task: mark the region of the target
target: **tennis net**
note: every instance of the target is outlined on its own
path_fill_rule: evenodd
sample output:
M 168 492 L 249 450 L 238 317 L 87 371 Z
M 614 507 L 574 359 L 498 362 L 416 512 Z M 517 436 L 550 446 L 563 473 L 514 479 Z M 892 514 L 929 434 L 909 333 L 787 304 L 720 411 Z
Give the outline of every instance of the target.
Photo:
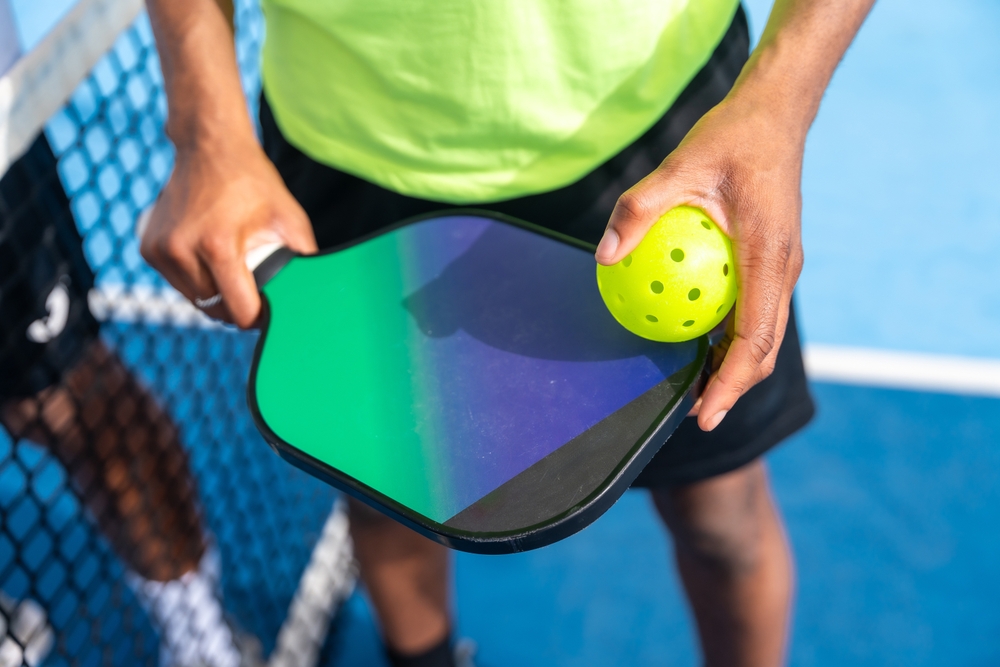
M 210 322 L 142 261 L 134 231 L 137 218 L 154 200 L 172 170 L 173 151 L 164 133 L 166 102 L 152 33 L 141 0 L 78 0 L 48 33 L 0 76 L 0 427 L 0 665 L 124 665 L 223 660 L 215 648 L 201 654 L 187 646 L 192 632 L 232 638 L 244 664 L 301 665 L 330 664 L 337 651 L 329 627 L 339 605 L 353 590 L 354 575 L 346 519 L 333 490 L 278 460 L 256 433 L 245 405 L 244 386 L 255 335 Z M 251 110 L 259 93 L 258 57 L 264 26 L 254 0 L 236 2 L 236 49 Z M 194 575 L 209 585 L 204 604 L 171 611 L 178 587 Z M 216 619 L 210 598 L 221 602 L 222 616 Z M 181 598 L 199 599 L 187 583 Z

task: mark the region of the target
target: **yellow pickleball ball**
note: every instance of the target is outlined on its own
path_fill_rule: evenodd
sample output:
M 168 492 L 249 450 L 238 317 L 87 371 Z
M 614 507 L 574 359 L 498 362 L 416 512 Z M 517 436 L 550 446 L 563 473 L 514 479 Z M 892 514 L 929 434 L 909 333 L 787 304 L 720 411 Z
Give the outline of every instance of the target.
M 721 322 L 736 302 L 737 287 L 731 241 L 701 209 L 683 206 L 668 211 L 657 221 L 634 251 L 614 266 L 597 265 L 597 281 L 603 300 L 616 320 L 631 332 L 648 339 L 664 342 L 680 342 L 693 339 L 708 332 Z

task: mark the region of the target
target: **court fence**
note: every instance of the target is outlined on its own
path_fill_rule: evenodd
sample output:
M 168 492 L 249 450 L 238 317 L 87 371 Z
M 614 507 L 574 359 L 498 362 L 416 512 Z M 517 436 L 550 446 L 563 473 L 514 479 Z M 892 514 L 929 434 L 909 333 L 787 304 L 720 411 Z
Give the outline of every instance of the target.
M 174 153 L 164 131 L 166 101 L 153 36 L 141 0 L 80 0 L 46 37 L 0 78 L 0 374 L 0 541 L 0 666 L 165 664 L 194 649 L 170 645 L 187 637 L 176 618 L 177 581 L 192 601 L 203 595 L 207 606 L 181 610 L 190 627 L 219 627 L 243 653 L 243 664 L 302 665 L 329 664 L 336 647 L 331 622 L 355 582 L 345 511 L 333 490 L 281 461 L 256 433 L 245 403 L 245 383 L 255 336 L 208 320 L 141 260 L 134 228 L 170 174 Z M 264 24 L 254 0 L 236 2 L 236 49 L 251 110 L 259 93 L 258 59 Z M 221 600 L 222 618 L 210 617 L 211 599 Z M 196 593 L 195 579 L 208 587 Z

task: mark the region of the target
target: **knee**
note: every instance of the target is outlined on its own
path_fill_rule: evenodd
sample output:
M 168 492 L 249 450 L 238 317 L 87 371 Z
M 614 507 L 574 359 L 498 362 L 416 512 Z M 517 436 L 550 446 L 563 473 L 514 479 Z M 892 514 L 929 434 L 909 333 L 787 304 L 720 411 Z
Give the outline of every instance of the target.
M 684 531 L 674 531 L 675 547 L 686 557 L 694 560 L 701 565 L 716 571 L 735 574 L 751 572 L 757 569 L 762 557 L 762 539 L 760 527 L 752 518 L 745 522 L 725 521 L 702 523 L 688 526 Z
M 708 487 L 654 491 L 653 498 L 659 512 L 671 531 L 678 556 L 718 572 L 737 574 L 755 570 L 764 556 L 767 527 L 766 522 L 770 500 L 765 480 L 749 478 L 734 484 L 713 484 L 711 479 Z

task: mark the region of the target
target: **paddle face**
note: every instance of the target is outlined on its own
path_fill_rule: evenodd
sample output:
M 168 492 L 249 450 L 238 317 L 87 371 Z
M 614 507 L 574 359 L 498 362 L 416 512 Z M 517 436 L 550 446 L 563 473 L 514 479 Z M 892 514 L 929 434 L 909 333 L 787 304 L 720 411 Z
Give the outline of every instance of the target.
M 595 284 L 592 251 L 518 222 L 475 214 L 437 216 L 413 221 L 351 246 L 321 255 L 294 258 L 264 285 L 266 323 L 258 344 L 247 393 L 258 428 L 283 457 L 429 536 L 455 548 L 482 553 L 512 552 L 541 546 L 579 530 L 605 511 L 623 492 L 685 414 L 708 348 L 704 340 L 675 344 L 654 343 L 635 336 L 616 323 L 603 304 Z

